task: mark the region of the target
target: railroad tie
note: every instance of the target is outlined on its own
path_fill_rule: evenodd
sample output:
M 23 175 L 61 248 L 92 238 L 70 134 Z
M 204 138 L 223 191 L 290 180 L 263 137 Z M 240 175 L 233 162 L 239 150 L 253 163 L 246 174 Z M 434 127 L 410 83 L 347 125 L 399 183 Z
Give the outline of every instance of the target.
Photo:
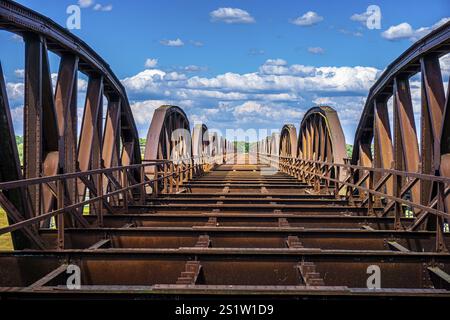
M 195 247 L 206 248 L 211 247 L 211 241 L 209 235 L 200 235 L 198 238 L 197 243 L 196 241 Z
M 450 275 L 443 270 L 437 266 L 431 266 L 427 267 L 427 269 L 430 273 L 441 280 L 440 283 L 440 287 L 442 287 L 448 290 L 449 288 L 450 290 Z
M 287 219 L 285 218 L 278 218 L 278 224 L 280 228 L 289 228 L 290 226 L 290 225 Z
M 112 243 L 111 239 L 107 238 L 109 239 L 103 239 L 97 242 L 88 248 L 88 249 L 93 250 L 102 249 L 100 248 L 108 247 L 112 247 Z
M 182 271 L 176 282 L 176 284 L 181 285 L 179 284 L 190 285 L 195 285 L 199 277 L 202 267 L 199 261 L 188 261 L 185 266 L 185 271 Z
M 217 221 L 217 217 L 209 217 L 208 221 L 206 222 L 205 226 L 210 227 L 217 227 L 219 225 Z
M 62 274 L 65 274 L 69 265 L 67 264 L 62 264 L 62 265 L 52 271 L 46 275 L 29 286 L 27 287 L 30 289 L 35 289 L 40 288 L 46 285 L 53 280 Z
M 122 226 L 122 228 L 131 228 L 136 227 L 134 222 L 130 223 L 128 223 Z
M 316 270 L 316 265 L 312 262 L 306 262 L 302 261 L 301 263 L 297 265 L 297 267 L 300 273 L 302 280 L 306 286 L 325 286 L 324 281 L 320 274 Z
M 396 241 L 386 241 L 387 244 L 390 249 L 394 251 L 405 252 L 410 252 L 410 250 L 400 244 Z
M 303 248 L 303 245 L 298 237 L 299 236 L 288 236 L 286 240 L 286 244 L 288 248 L 296 249 L 299 248 Z

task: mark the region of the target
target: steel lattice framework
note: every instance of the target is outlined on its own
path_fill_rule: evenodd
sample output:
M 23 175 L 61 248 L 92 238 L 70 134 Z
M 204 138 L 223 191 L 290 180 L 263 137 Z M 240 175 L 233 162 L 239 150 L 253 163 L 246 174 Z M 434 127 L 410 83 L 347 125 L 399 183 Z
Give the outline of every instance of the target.
M 352 163 L 370 167 L 397 170 L 446 177 L 450 177 L 449 138 L 449 123 L 450 119 L 449 102 L 449 94 L 445 95 L 441 71 L 438 58 L 448 53 L 450 28 L 448 23 L 417 42 L 391 64 L 381 76 L 370 90 L 356 134 Z M 374 181 L 374 185 L 387 179 L 386 187 L 388 194 L 401 197 L 408 193 L 414 202 L 435 207 L 439 204 L 435 193 L 448 194 L 448 190 L 439 190 L 433 182 L 414 178 L 393 179 L 382 174 L 377 174 Z M 421 89 L 420 138 L 418 136 L 415 124 L 409 79 L 420 73 Z M 393 104 L 393 134 L 389 125 L 388 102 L 391 97 Z M 421 210 L 420 223 L 424 221 L 429 212 Z M 450 197 L 446 196 L 445 207 L 450 208 Z M 373 141 L 374 151 L 372 156 L 371 147 Z M 442 221 L 438 221 L 438 225 L 442 225 Z
M 5 83 L 2 71 L 0 77 L 0 90 L 1 139 L 0 144 L 2 165 L 0 169 L 1 182 L 54 175 L 58 173 L 65 173 L 140 163 L 140 151 L 137 131 L 125 90 L 105 61 L 83 42 L 50 20 L 20 5 L 7 1 L 0 1 L 0 28 L 23 36 L 25 44 L 24 159 L 24 169 L 22 174 L 6 93 Z M 30 219 L 48 211 L 55 206 L 55 185 L 46 185 L 41 188 L 35 185 L 21 190 L 12 190 L 4 194 L 1 203 L 12 206 L 18 209 L 15 216 L 9 216 L 10 223 L 16 223 L 24 219 Z M 78 140 L 77 123 L 77 71 L 84 72 L 89 78 L 81 130 Z M 86 185 L 82 182 L 75 183 L 71 181 L 66 184 L 67 202 L 83 201 L 86 193 Z M 55 92 L 53 95 L 48 55 L 49 50 L 61 57 Z M 16 248 L 24 248 L 30 245 L 34 247 L 41 246 L 36 241 L 30 242 L 18 232 L 13 237 Z M 73 221 L 67 220 L 65 224 L 87 226 L 86 222 L 79 211 L 75 212 Z M 107 114 L 106 127 L 102 129 L 103 96 L 107 98 Z M 100 186 L 100 181 L 89 181 L 90 191 L 94 193 Z M 28 238 L 35 238 L 35 231 L 27 230 Z

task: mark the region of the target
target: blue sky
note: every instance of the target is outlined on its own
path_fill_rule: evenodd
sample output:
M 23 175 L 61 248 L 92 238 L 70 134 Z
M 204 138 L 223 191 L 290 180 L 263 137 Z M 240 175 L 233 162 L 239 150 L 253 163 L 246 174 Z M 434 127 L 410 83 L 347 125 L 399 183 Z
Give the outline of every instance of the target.
M 352 142 L 354 133 L 368 90 L 384 68 L 415 41 L 450 16 L 450 1 L 265 1 L 258 0 L 230 1 L 191 0 L 163 1 L 72 0 L 24 0 L 19 2 L 51 18 L 61 25 L 66 25 L 66 8 L 73 3 L 81 6 L 81 29 L 71 31 L 91 46 L 107 61 L 126 87 L 141 136 L 145 136 L 153 111 L 159 104 L 168 103 L 179 105 L 187 112 L 192 123 L 202 121 L 213 127 L 223 130 L 227 128 L 281 128 L 284 123 L 293 123 L 298 127 L 304 112 L 313 105 L 319 103 L 332 105 L 338 110 L 348 142 Z M 21 126 L 20 82 L 23 65 L 23 44 L 9 34 L 0 32 L 1 49 L 0 57 L 7 81 L 17 132 Z M 381 29 L 369 30 L 363 18 L 368 6 L 374 4 L 381 9 Z M 446 58 L 442 62 L 445 77 L 450 60 Z M 52 72 L 57 72 L 57 58 L 52 57 Z

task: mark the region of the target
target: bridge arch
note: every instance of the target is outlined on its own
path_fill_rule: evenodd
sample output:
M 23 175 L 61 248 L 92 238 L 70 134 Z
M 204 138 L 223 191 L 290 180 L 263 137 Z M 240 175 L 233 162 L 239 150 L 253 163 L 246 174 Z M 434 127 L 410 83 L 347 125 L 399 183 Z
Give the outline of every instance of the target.
M 269 148 L 270 152 L 269 152 L 271 156 L 279 156 L 280 148 L 280 133 L 278 132 L 273 132 L 271 136 L 270 141 Z
M 400 56 L 389 65 L 370 90 L 355 134 L 352 163 L 370 167 L 450 177 L 450 134 L 449 125 L 450 119 L 449 92 L 445 93 L 441 68 L 439 58 L 449 53 L 450 37 L 450 22 L 447 22 L 415 43 Z M 427 205 L 432 202 L 436 195 L 436 189 L 430 181 L 413 181 L 413 179 L 403 179 L 399 184 L 400 189 L 410 183 L 414 183 L 409 192 L 413 202 Z M 411 92 L 410 79 L 419 74 L 421 109 L 419 113 L 414 111 Z M 394 181 L 389 177 L 384 187 L 389 195 L 395 194 Z M 445 202 L 446 212 L 450 211 L 450 194 L 448 194 Z M 376 184 L 383 179 L 383 174 L 377 173 L 374 178 Z M 420 136 L 417 131 L 415 117 L 419 116 Z M 391 103 L 393 111 L 390 115 L 389 108 Z
M 270 154 L 270 144 L 271 138 L 270 136 L 266 136 L 266 137 L 259 141 L 258 147 L 258 151 L 259 153 L 267 155 Z
M 303 118 L 300 125 L 298 143 L 298 151 L 297 156 L 302 159 L 309 160 L 315 160 L 343 164 L 344 160 L 347 156 L 346 151 L 345 137 L 341 126 L 337 112 L 332 108 L 328 106 L 320 106 L 309 109 Z
M 208 129 L 205 124 L 196 124 L 193 129 L 192 136 L 192 152 L 195 162 L 198 162 L 200 157 L 206 156 L 210 156 L 211 151 L 210 144 L 210 139 Z
M 212 157 L 215 157 L 221 154 L 222 154 L 223 150 L 222 149 L 222 140 L 217 131 L 212 131 L 208 133 L 208 139 L 210 147 L 210 153 Z
M 192 144 L 189 123 L 187 116 L 182 109 L 176 106 L 164 105 L 155 110 L 147 136 L 144 159 L 149 160 L 177 160 L 192 156 Z
M 298 147 L 297 140 L 297 131 L 294 125 L 290 124 L 285 124 L 287 125 L 284 125 L 281 131 L 280 138 L 280 145 L 279 152 L 280 156 L 285 157 L 289 157 L 296 158 L 297 156 Z

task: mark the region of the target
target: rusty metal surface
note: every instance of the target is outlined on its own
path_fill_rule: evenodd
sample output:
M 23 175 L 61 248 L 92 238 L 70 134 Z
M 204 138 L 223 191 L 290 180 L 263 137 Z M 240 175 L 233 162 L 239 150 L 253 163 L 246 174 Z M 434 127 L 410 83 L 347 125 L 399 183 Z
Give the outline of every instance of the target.
M 209 134 L 207 126 L 204 124 L 198 124 L 194 126 L 192 134 L 192 154 L 194 158 L 200 158 L 204 156 L 209 156 L 210 154 L 209 138 Z
M 119 157 L 120 145 L 123 144 L 124 165 L 141 163 L 137 131 L 124 88 L 106 63 L 89 47 L 81 40 L 49 19 L 12 1 L 0 1 L 0 28 L 17 34 L 23 37 L 25 44 L 25 88 L 24 111 L 24 178 L 33 178 L 93 169 L 123 164 Z M 5 201 L 14 200 L 6 206 L 15 205 L 23 218 L 37 217 L 57 207 L 56 185 L 30 185 L 23 193 L 25 204 L 19 204 L 7 191 Z M 89 83 L 79 141 L 77 129 L 77 71 L 83 72 L 89 79 Z M 80 181 L 70 180 L 64 182 L 66 204 L 85 200 L 86 188 Z M 48 55 L 50 51 L 61 57 L 54 94 L 52 88 Z M 102 100 L 104 96 L 108 101 L 107 120 L 104 133 L 102 121 Z M 9 162 L 16 167 L 20 166 L 18 158 L 10 157 Z M 30 244 L 18 240 L 15 248 L 25 248 Z M 77 222 L 70 217 L 64 221 L 67 226 L 73 226 Z M 13 131 L 11 123 L 2 123 L 2 129 Z M 100 187 L 100 181 L 92 181 L 91 191 Z M 15 180 L 4 175 L 0 181 Z M 42 226 L 47 226 L 51 221 L 41 221 Z M 108 189 L 109 183 L 106 179 L 104 189 Z M 94 205 L 93 211 L 102 210 Z M 5 103 L 1 109 L 9 108 Z
M 299 238 L 305 250 L 385 250 L 391 250 L 389 242 L 395 242 L 410 251 L 419 252 L 432 251 L 434 246 L 434 232 L 419 232 L 388 230 L 370 230 L 364 229 L 357 225 L 345 227 L 340 226 L 335 228 L 329 226 L 325 228 L 318 226 L 311 228 L 300 227 L 287 218 L 288 226 L 279 228 L 279 218 L 272 223 L 261 227 L 256 224 L 242 224 L 228 225 L 218 222 L 212 227 L 208 225 L 208 220 L 191 227 L 169 226 L 158 227 L 137 225 L 131 228 L 95 228 L 83 230 L 73 229 L 66 229 L 66 241 L 71 248 L 80 249 L 86 248 L 106 238 L 112 242 L 108 245 L 112 248 L 171 248 L 194 247 L 200 236 L 208 235 L 210 241 L 209 248 L 286 248 L 288 238 L 294 236 Z M 44 240 L 51 247 L 56 248 L 56 232 L 52 230 L 41 231 Z M 447 236 L 445 240 L 448 245 L 450 240 Z
M 447 23 L 429 33 L 415 43 L 400 56 L 387 66 L 385 71 L 371 88 L 368 95 L 361 118 L 355 136 L 355 145 L 370 140 L 373 131 L 367 129 L 372 127 L 374 99 L 380 102 L 387 101 L 392 94 L 393 82 L 396 75 L 401 74 L 410 76 L 420 71 L 420 59 L 427 54 L 434 54 L 443 55 L 448 52 L 448 47 L 450 36 L 450 23 Z M 353 155 L 353 163 L 356 163 L 358 159 L 358 150 Z
M 298 155 L 305 159 L 310 159 L 328 161 L 336 163 L 344 163 L 344 160 L 347 156 L 346 151 L 345 138 L 337 113 L 333 108 L 326 106 L 310 108 L 303 118 L 300 125 L 299 134 Z
M 448 166 L 448 158 L 442 155 L 447 151 L 442 152 L 442 147 L 447 148 L 449 135 L 443 115 L 448 114 L 448 99 L 445 95 L 439 58 L 447 53 L 450 42 L 450 23 L 446 23 L 415 43 L 398 58 L 387 67 L 385 71 L 370 90 L 356 133 L 352 163 L 366 165 L 374 160 L 374 167 L 387 169 L 393 168 L 410 172 L 419 172 L 433 175 L 438 174 L 449 177 Z M 420 136 L 417 135 L 412 107 L 412 102 L 409 84 L 410 78 L 420 72 L 421 91 Z M 436 196 L 436 187 L 429 182 L 419 181 L 410 190 L 413 201 L 427 205 L 433 202 Z M 397 194 L 409 181 L 390 181 L 386 187 L 391 195 Z M 392 96 L 393 102 L 393 116 L 394 130 L 392 139 L 389 127 L 389 116 L 387 110 L 387 102 Z M 434 223 L 434 228 L 441 228 L 442 222 L 438 226 L 432 217 L 427 216 L 422 219 L 430 226 Z M 365 152 L 374 140 L 374 157 L 369 153 Z M 450 199 L 447 195 L 444 201 L 448 211 Z M 375 180 L 380 180 L 380 175 Z
M 293 125 L 287 124 L 289 125 L 284 125 L 281 131 L 280 138 L 280 155 L 283 156 L 288 156 L 297 157 L 298 145 L 297 136 L 297 132 L 295 126 Z
M 185 113 L 181 108 L 174 106 L 162 106 L 155 110 L 149 129 L 146 142 L 144 158 L 147 159 L 176 159 L 179 157 L 192 156 L 191 141 L 183 141 L 183 138 L 178 135 L 175 139 L 174 132 L 181 129 L 190 132 L 189 122 Z M 180 144 L 185 144 L 185 147 L 177 148 Z M 180 154 L 172 154 L 176 151 L 180 152 Z
M 350 294 L 364 291 L 366 269 L 370 265 L 380 265 L 384 275 L 383 290 L 396 289 L 398 294 L 419 296 L 447 294 L 439 279 L 435 279 L 428 269 L 436 267 L 448 273 L 450 254 L 434 252 L 435 232 L 400 231 L 393 228 L 394 218 L 366 216 L 367 209 L 346 205 L 350 211 L 362 209 L 361 216 L 349 216 L 349 211 L 342 211 L 340 202 L 346 203 L 348 199 L 335 199 L 329 194 L 309 196 L 296 194 L 282 197 L 262 192 L 252 169 L 244 170 L 246 165 L 238 165 L 239 171 L 233 171 L 233 165 L 224 165 L 192 180 L 192 184 L 206 182 L 211 185 L 221 185 L 220 177 L 228 182 L 228 191 L 242 188 L 240 176 L 255 179 L 248 189 L 258 192 L 258 197 L 249 192 L 244 199 L 227 191 L 225 198 L 219 193 L 200 194 L 190 197 L 196 193 L 163 194 L 154 198 L 148 198 L 145 205 L 130 205 L 123 215 L 106 217 L 103 227 L 65 229 L 65 251 L 57 251 L 57 236 L 55 230 L 41 230 L 40 234 L 48 249 L 42 252 L 24 251 L 0 254 L 0 264 L 7 274 L 11 273 L 13 264 L 23 271 L 22 276 L 4 277 L 2 286 L 16 292 L 12 287 L 23 287 L 20 292 L 37 293 L 55 289 L 62 294 L 67 291 L 64 287 L 64 278 L 57 277 L 37 289 L 31 285 L 44 279 L 63 263 L 72 262 L 82 267 L 82 292 L 87 295 L 112 293 L 119 288 L 128 294 L 141 294 L 142 286 L 151 291 L 155 288 L 167 288 L 184 283 L 210 294 L 223 291 L 226 285 L 237 286 L 243 292 L 260 292 L 264 286 L 282 295 L 284 286 L 293 288 L 289 294 L 302 295 L 321 292 L 329 294 L 339 286 Z M 195 259 L 198 275 L 190 278 L 185 275 L 188 262 Z M 279 173 L 277 177 L 266 177 L 262 179 L 267 186 L 279 184 L 278 179 L 293 180 Z M 256 204 L 252 204 L 253 214 L 246 205 L 235 208 L 233 202 L 261 203 L 266 213 L 261 213 Z M 178 201 L 192 210 L 192 214 L 176 208 L 171 214 L 164 213 Z M 294 213 L 284 209 L 293 202 L 304 203 L 302 209 Z M 333 212 L 333 216 L 320 214 L 321 210 Z M 153 203 L 165 203 L 161 208 Z M 26 268 L 33 268 L 33 272 L 28 272 Z M 231 208 L 237 212 L 227 212 Z M 96 217 L 88 217 L 94 222 Z M 305 293 L 302 288 L 309 288 Z

